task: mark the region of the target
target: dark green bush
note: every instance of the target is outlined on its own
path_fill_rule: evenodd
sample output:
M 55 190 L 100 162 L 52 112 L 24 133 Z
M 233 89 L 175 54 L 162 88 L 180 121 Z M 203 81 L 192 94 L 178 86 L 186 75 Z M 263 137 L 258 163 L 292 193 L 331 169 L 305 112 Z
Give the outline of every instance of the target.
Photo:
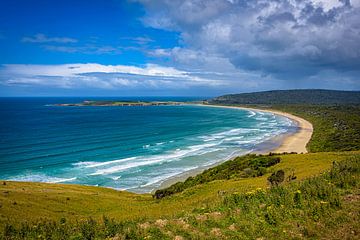
M 160 199 L 167 196 L 184 191 L 186 189 L 197 185 L 216 180 L 223 180 L 237 178 L 244 178 L 261 176 L 265 174 L 267 168 L 276 164 L 280 162 L 280 158 L 276 154 L 268 155 L 257 155 L 252 154 L 244 156 L 236 157 L 234 160 L 230 160 L 210 169 L 206 170 L 202 173 L 194 177 L 190 177 L 184 182 L 179 182 L 167 188 L 163 189 L 157 190 L 153 196 L 155 198 Z

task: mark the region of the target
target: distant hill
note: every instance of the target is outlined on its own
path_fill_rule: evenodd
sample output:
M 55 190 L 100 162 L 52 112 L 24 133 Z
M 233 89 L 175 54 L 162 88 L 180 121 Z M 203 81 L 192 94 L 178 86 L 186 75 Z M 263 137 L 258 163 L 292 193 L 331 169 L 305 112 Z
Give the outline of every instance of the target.
M 337 104 L 341 105 L 346 104 L 360 104 L 360 91 L 341 91 L 331 90 L 309 89 L 305 89 L 303 90 L 279 90 L 259 92 L 250 93 L 234 94 L 225 95 L 211 99 L 208 102 L 212 104 L 321 104 L 332 105 Z

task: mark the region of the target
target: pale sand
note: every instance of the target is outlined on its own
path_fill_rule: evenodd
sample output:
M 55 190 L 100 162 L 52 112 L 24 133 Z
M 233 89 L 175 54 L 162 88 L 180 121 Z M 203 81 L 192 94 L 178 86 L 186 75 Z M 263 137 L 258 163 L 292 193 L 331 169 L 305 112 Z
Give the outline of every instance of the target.
M 306 145 L 310 141 L 313 131 L 313 127 L 311 123 L 306 120 L 288 113 L 275 110 L 261 109 L 243 107 L 227 106 L 209 105 L 199 105 L 202 106 L 216 107 L 227 108 L 240 109 L 272 113 L 278 115 L 283 116 L 290 119 L 296 123 L 299 129 L 294 133 L 286 136 L 282 139 L 282 144 L 277 148 L 270 151 L 274 153 L 290 152 L 303 153 L 307 153 Z
M 263 149 L 253 152 L 256 153 L 267 154 L 271 152 L 274 153 L 292 152 L 301 153 L 307 153 L 306 145 L 310 141 L 313 131 L 313 127 L 311 123 L 306 120 L 288 113 L 274 110 L 263 109 L 259 109 L 243 107 L 229 106 L 209 105 L 197 104 L 200 106 L 212 107 L 240 109 L 249 110 L 260 112 L 267 112 L 283 116 L 290 119 L 296 123 L 298 128 L 297 131 L 291 134 L 285 134 L 274 138 L 273 141 L 281 143 L 274 149 L 273 148 Z M 195 176 L 200 173 L 207 169 L 215 166 L 230 159 L 224 159 L 224 161 L 220 161 L 213 165 L 198 168 L 173 177 L 164 181 L 158 189 L 165 188 L 175 183 L 180 181 L 184 181 L 191 176 Z

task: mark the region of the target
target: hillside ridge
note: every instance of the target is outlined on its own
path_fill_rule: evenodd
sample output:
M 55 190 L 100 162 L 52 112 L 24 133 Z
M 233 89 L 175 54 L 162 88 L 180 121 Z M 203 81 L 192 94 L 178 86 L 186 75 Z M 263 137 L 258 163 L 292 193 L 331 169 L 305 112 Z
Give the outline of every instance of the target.
M 208 100 L 209 103 L 214 104 L 264 104 L 268 105 L 277 104 L 306 104 L 327 105 L 338 104 L 342 105 L 347 104 L 360 104 L 360 91 L 341 91 L 335 90 L 313 89 L 294 89 L 292 90 L 275 90 L 259 92 L 232 94 L 223 95 L 218 97 L 213 98 Z

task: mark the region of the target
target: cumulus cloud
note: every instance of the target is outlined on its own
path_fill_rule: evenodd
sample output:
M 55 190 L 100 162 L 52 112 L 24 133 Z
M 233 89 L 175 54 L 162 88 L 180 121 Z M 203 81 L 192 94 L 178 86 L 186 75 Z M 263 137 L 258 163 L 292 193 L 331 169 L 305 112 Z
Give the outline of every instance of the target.
M 145 6 L 146 14 L 142 20 L 146 26 L 180 32 L 184 47 L 171 49 L 160 49 L 149 52 L 150 55 L 165 58 L 169 58 L 176 63 L 186 65 L 186 61 L 192 61 L 192 65 L 201 65 L 206 68 L 211 69 L 214 64 L 209 62 L 211 59 L 218 63 L 218 67 L 229 68 L 229 63 L 241 71 L 256 72 L 261 76 L 270 76 L 275 79 L 294 80 L 315 78 L 320 81 L 322 74 L 331 71 L 341 74 L 347 78 L 358 78 L 360 74 L 360 4 L 358 0 L 254 0 L 250 1 L 240 0 L 229 1 L 225 0 L 157 0 L 153 1 L 139 0 Z
M 28 37 L 24 37 L 22 38 L 22 42 L 35 43 L 74 43 L 78 42 L 78 40 L 73 38 L 63 37 L 49 37 L 44 34 L 38 33 L 40 34 L 35 34 L 34 36 Z
M 193 86 L 216 86 L 221 83 L 216 80 L 202 77 L 190 72 L 183 71 L 170 67 L 166 67 L 153 64 L 148 64 L 142 67 L 122 65 L 105 65 L 88 63 L 90 64 L 72 64 L 50 65 L 37 65 L 15 64 L 2 65 L 0 69 L 0 84 L 8 86 L 47 86 L 65 88 L 80 88 L 84 87 L 110 89 L 123 88 L 136 88 L 140 87 L 147 88 L 165 88 L 163 89 L 185 88 Z

